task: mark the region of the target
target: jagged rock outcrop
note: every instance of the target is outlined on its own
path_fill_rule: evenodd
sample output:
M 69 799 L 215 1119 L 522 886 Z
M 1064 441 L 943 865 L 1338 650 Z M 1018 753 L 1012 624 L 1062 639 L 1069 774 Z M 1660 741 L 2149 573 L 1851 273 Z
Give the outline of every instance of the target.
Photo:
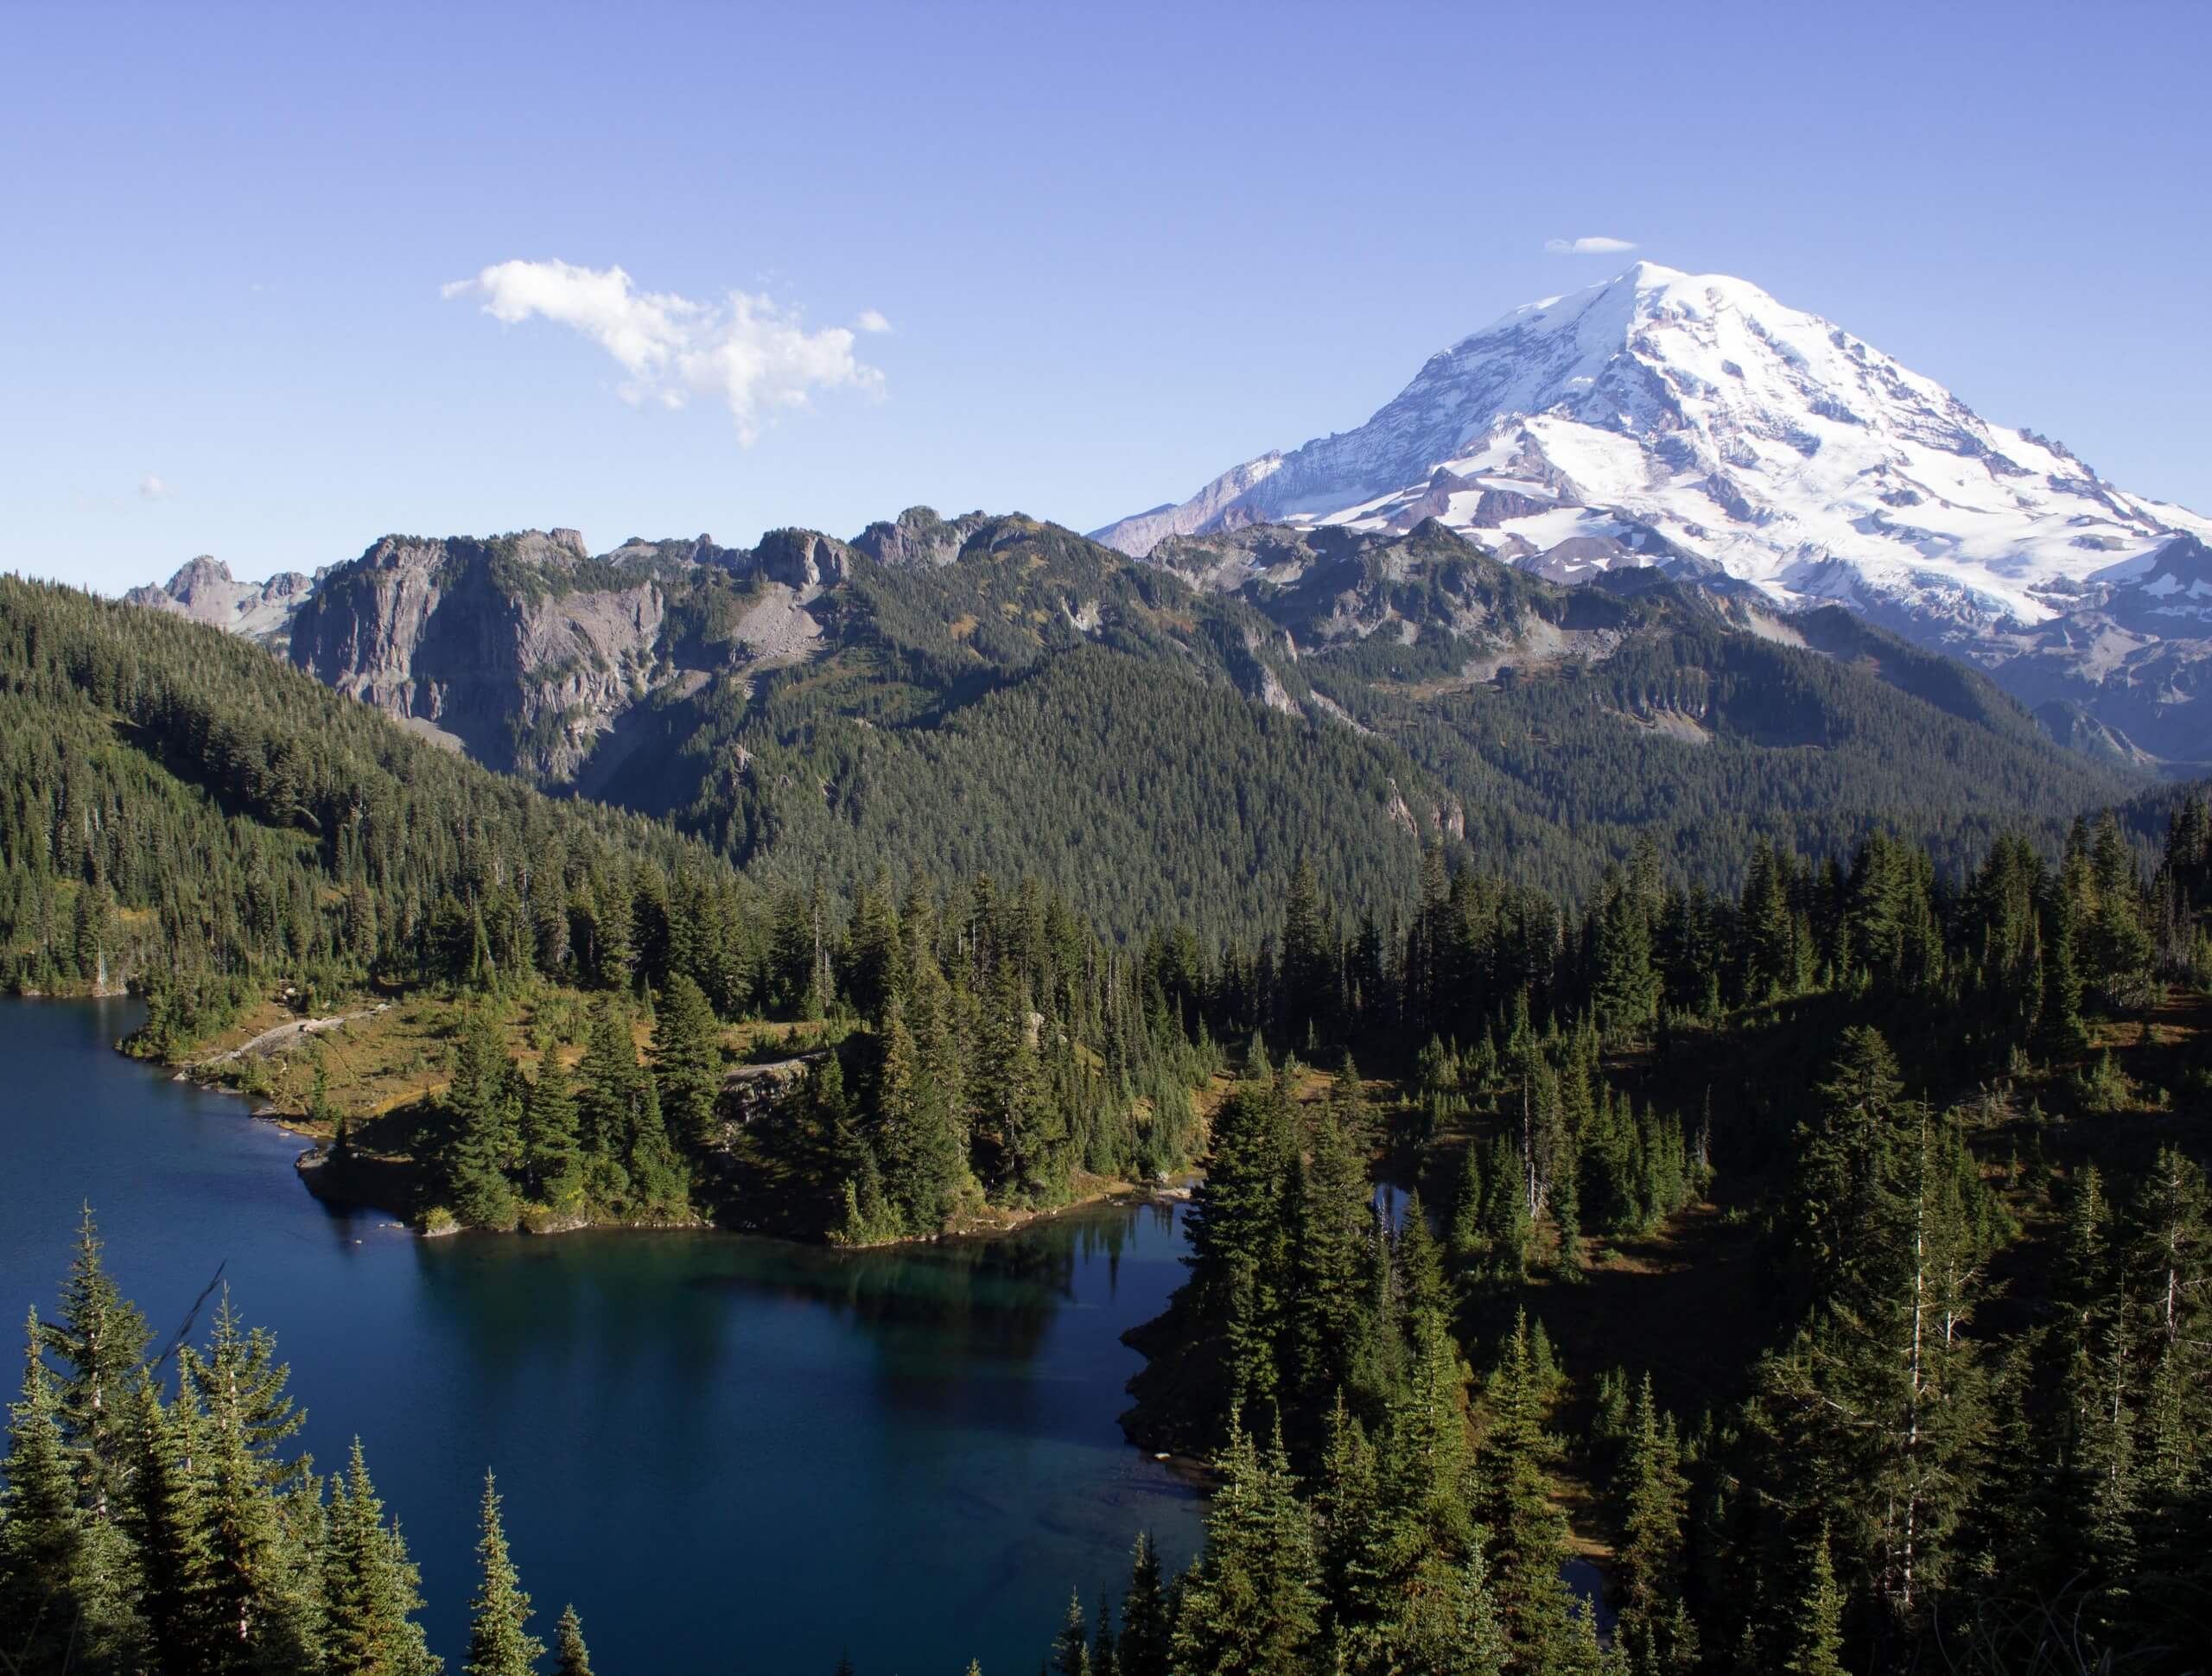
M 872 523 L 851 544 L 876 562 L 893 568 L 942 567 L 956 561 L 969 539 L 988 520 L 984 513 L 972 512 L 950 520 L 943 519 L 932 508 L 915 505 L 900 513 L 895 521 Z
M 556 782 L 571 778 L 616 719 L 645 691 L 667 610 L 662 586 L 650 567 L 591 560 L 577 531 L 524 532 L 489 541 L 387 537 L 327 576 L 293 619 L 290 658 L 324 682 L 461 746 L 480 760 Z
M 132 602 L 187 614 L 261 640 L 327 683 L 487 763 L 552 784 L 601 790 L 630 752 L 625 732 L 659 697 L 689 698 L 718 677 L 736 680 L 816 655 L 823 635 L 817 604 L 843 586 L 863 559 L 899 569 L 934 569 L 953 562 L 973 540 L 1002 540 L 1007 522 L 976 513 L 949 520 L 918 506 L 849 542 L 796 527 L 768 531 L 753 549 L 721 547 L 706 534 L 689 540 L 630 539 L 595 556 L 575 530 L 527 530 L 492 538 L 385 536 L 353 560 L 308 577 L 288 575 L 262 585 L 239 584 L 213 559 L 194 560 L 164 587 L 134 590 Z
M 313 577 L 296 572 L 282 573 L 257 584 L 235 581 L 227 565 L 203 554 L 180 568 L 164 584 L 132 588 L 125 596 L 130 603 L 175 614 L 281 648 L 295 613 L 310 594 L 322 571 Z

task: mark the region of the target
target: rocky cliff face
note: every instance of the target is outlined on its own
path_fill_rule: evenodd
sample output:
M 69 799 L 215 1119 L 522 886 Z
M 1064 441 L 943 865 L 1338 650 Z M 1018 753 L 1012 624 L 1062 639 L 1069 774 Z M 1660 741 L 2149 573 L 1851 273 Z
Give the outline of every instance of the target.
M 295 617 L 289 645 L 292 661 L 327 683 L 463 748 L 481 761 L 556 783 L 571 778 L 617 718 L 644 695 L 653 676 L 667 605 L 656 564 L 593 562 L 575 530 L 529 531 L 489 542 L 387 537 L 330 575 Z
M 813 657 L 823 638 L 817 604 L 848 581 L 857 555 L 897 569 L 947 565 L 984 520 L 977 514 L 948 521 L 917 507 L 848 543 L 811 530 L 772 530 L 753 549 L 721 548 L 705 535 L 692 540 L 632 540 L 595 556 L 575 530 L 528 530 L 493 538 L 385 536 L 357 558 L 317 573 L 242 585 L 213 558 L 195 559 L 162 587 L 133 590 L 132 603 L 185 615 L 261 641 L 322 681 L 494 767 L 520 772 L 551 786 L 601 781 L 626 752 L 624 730 L 657 695 L 690 696 L 715 679 L 748 680 L 754 672 Z

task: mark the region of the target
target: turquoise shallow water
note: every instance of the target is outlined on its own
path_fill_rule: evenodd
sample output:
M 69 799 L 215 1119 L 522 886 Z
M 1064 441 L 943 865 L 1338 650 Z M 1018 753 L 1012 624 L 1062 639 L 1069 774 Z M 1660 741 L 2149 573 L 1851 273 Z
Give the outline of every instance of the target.
M 356 1433 L 423 1570 L 433 1644 L 457 1668 L 470 1586 L 474 1508 L 484 1469 L 499 1473 L 511 1536 L 544 1631 L 572 1598 L 607 1673 L 828 1673 L 849 1652 L 862 1676 L 957 1676 L 976 1657 L 989 1676 L 1033 1669 L 1077 1586 L 1089 1601 L 1120 1584 L 1135 1534 L 1150 1527 L 1178 1565 L 1196 1547 L 1200 1503 L 1117 1431 L 1125 1381 L 1141 1363 L 1119 1335 L 1158 1311 L 1182 1276 L 1179 1209 L 1115 1206 L 1073 1215 L 1006 1239 L 851 1254 L 723 1235 L 674 1233 L 415 1240 L 375 1213 L 332 1213 L 307 1194 L 290 1167 L 302 1143 L 247 1116 L 244 1102 L 168 1082 L 110 1050 L 137 1018 L 128 1003 L 0 1003 L 0 1309 L 50 1308 L 81 1199 L 94 1203 L 119 1279 L 166 1338 L 219 1267 L 246 1318 L 275 1330 L 310 1414 L 305 1443 L 327 1465 Z

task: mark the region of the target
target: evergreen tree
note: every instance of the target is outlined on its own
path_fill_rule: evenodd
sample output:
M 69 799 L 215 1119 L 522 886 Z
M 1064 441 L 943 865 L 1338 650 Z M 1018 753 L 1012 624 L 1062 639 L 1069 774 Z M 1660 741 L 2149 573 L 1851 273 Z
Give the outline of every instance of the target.
M 882 1140 L 882 1167 L 886 1192 L 899 1209 L 905 1225 L 918 1231 L 936 1231 L 952 1216 L 968 1174 L 967 1140 L 957 1106 L 942 1078 L 932 1074 L 913 1032 L 908 1028 L 903 1000 L 894 992 L 885 1003 L 876 1078 L 876 1103 Z
M 480 1505 L 478 1554 L 480 1583 L 473 1601 L 468 1647 L 463 1676 L 534 1676 L 536 1662 L 545 1651 L 542 1642 L 527 1633 L 531 1601 L 522 1589 L 509 1552 L 494 1478 L 487 1472 Z
M 1504 1134 L 1495 1136 L 1481 1173 L 1484 1208 L 1481 1226 L 1489 1279 L 1516 1286 L 1526 1277 L 1529 1246 L 1533 1236 L 1533 1213 L 1530 1203 L 1530 1173 L 1522 1154 Z
M 108 1499 L 116 1488 L 124 1438 L 127 1389 L 137 1371 L 150 1336 L 143 1315 L 124 1298 L 104 1266 L 102 1241 L 88 1203 L 83 1209 L 75 1248 L 57 1320 L 38 1329 L 35 1344 L 59 1364 L 58 1415 L 66 1446 L 79 1462 L 89 1510 L 95 1520 L 105 1520 Z
M 663 1121 L 671 1135 L 683 1146 L 696 1153 L 711 1146 L 717 1130 L 716 1107 L 721 1095 L 722 1077 L 720 1031 L 705 994 L 691 977 L 680 973 L 671 975 L 665 991 L 658 1000 L 652 1050 L 652 1070 Z
M 2145 1639 L 2187 1638 L 2212 1575 L 2207 1545 L 2212 1539 L 2212 1213 L 2203 1171 L 2175 1146 L 2162 1147 L 2133 1200 L 2124 1269 L 2133 1310 L 2139 1415 L 2133 1457 L 2141 1574 L 2135 1586 Z
M 1327 930 L 1312 862 L 1302 852 L 1294 867 L 1286 895 L 1281 962 L 1281 1000 L 1278 1013 L 1283 1034 L 1293 1044 L 1304 1043 L 1316 1032 L 1332 1029 L 1336 1013 L 1336 950 Z
M 543 1056 L 524 1108 L 524 1149 L 525 1179 L 538 1201 L 559 1212 L 573 1209 L 580 1203 L 583 1190 L 582 1163 L 578 1137 L 579 1110 L 572 1082 L 555 1049 L 549 1049 Z
M 2038 1013 L 2049 1045 L 2056 1051 L 2070 1055 L 2086 1046 L 2088 1039 L 2082 1013 L 2082 982 L 2080 972 L 2075 927 L 2075 914 L 2063 898 L 2053 914 L 2054 926 L 2045 945 L 2042 968 L 2042 991 Z
M 180 1354 L 181 1381 L 195 1395 L 198 1406 L 219 1425 L 237 1431 L 245 1451 L 259 1463 L 262 1479 L 273 1492 L 300 1482 L 308 1472 L 305 1460 L 279 1460 L 277 1450 L 302 1430 L 307 1417 L 289 1393 L 289 1367 L 276 1361 L 276 1339 L 264 1328 L 247 1329 L 233 1306 L 226 1283 L 219 1295 L 208 1349 L 203 1355 L 188 1347 Z
M 1798 1222 L 1795 1238 L 1816 1299 L 1833 1298 L 1885 1252 L 1871 1244 L 1911 1131 L 1900 1099 L 1903 1084 L 1895 1056 L 1878 1032 L 1856 1025 L 1845 1031 L 1827 1082 L 1820 1087 L 1816 1113 L 1800 1128 L 1798 1168 L 1790 1198 Z
M 321 1570 L 325 1624 L 322 1646 L 326 1676 L 436 1676 L 442 1662 L 429 1653 L 422 1625 L 415 1619 L 422 1606 L 418 1571 L 410 1559 L 397 1523 L 386 1523 L 357 1438 L 346 1471 L 333 1480 L 329 1520 Z
M 73 1650 L 117 1651 L 136 1639 L 124 1606 L 124 1554 L 102 1520 L 83 1511 L 67 1444 L 60 1400 L 36 1348 L 42 1331 L 34 1316 L 30 1324 L 32 1345 L 19 1400 L 10 1407 L 6 1491 L 0 1501 L 0 1649 L 22 1671 L 65 1669 Z M 120 1444 L 120 1391 L 116 1392 L 116 1410 L 104 1413 Z
M 1488 1236 L 1484 1224 L 1485 1184 L 1480 1151 L 1471 1138 L 1462 1151 L 1460 1172 L 1453 1209 L 1449 1248 L 1456 1270 L 1463 1275 L 1472 1272 L 1487 1249 Z
M 1339 1108 L 1332 1103 L 1320 1108 L 1311 1125 L 1310 1156 L 1298 1173 L 1290 1206 L 1295 1224 L 1288 1246 L 1294 1263 L 1292 1327 L 1301 1405 L 1316 1419 L 1353 1375 L 1350 1360 L 1357 1345 L 1362 1307 L 1371 1286 L 1372 1215 L 1365 1163 Z
M 154 1381 L 141 1380 L 134 1391 L 133 1450 L 120 1521 L 137 1552 L 139 1603 L 148 1641 L 179 1663 L 222 1649 L 237 1637 L 220 1622 L 213 1591 L 208 1523 L 203 1504 L 205 1439 L 188 1393 L 167 1407 Z
M 1683 1609 L 1682 1580 L 1687 1484 L 1671 1419 L 1660 1420 L 1647 1373 L 1636 1398 L 1618 1489 L 1620 1540 L 1616 1554 L 1615 1579 L 1622 1603 L 1615 1639 L 1627 1656 L 1633 1676 L 1661 1676 L 1693 1670 L 1698 1651 Z
M 641 1075 L 627 1013 L 618 1000 L 606 998 L 594 1012 L 584 1052 L 576 1067 L 575 1092 L 579 1119 L 579 1137 L 588 1161 L 603 1167 L 607 1161 L 618 1161 L 627 1152 L 632 1137 L 632 1114 Z
M 1281 1349 L 1290 1267 L 1286 1217 L 1298 1164 L 1293 1114 L 1284 1090 L 1273 1082 L 1242 1086 L 1215 1113 L 1205 1178 L 1195 1193 L 1188 1225 L 1197 1303 L 1209 1322 L 1218 1323 L 1229 1393 L 1255 1414 L 1276 1400 L 1281 1377 Z
M 1052 1666 L 1052 1676 L 1092 1676 L 1090 1633 L 1078 1593 L 1071 1593 L 1064 1627 L 1055 1641 Z
M 1389 1609 L 1384 1596 L 1395 1557 L 1389 1551 L 1396 1533 L 1382 1527 L 1384 1509 L 1373 1448 L 1357 1416 L 1351 1412 L 1340 1392 L 1330 1413 L 1312 1505 L 1320 1588 L 1325 1604 L 1322 1630 L 1342 1663 L 1357 1665 L 1360 1647 L 1374 1639 Z
M 219 1374 L 213 1362 L 188 1349 L 181 1353 L 180 1404 L 193 1408 L 194 1470 L 201 1475 L 199 1504 L 202 1522 L 208 1607 L 232 1652 L 219 1668 L 292 1668 L 307 1664 L 321 1634 L 320 1585 L 308 1567 L 311 1553 L 271 1487 L 275 1472 L 261 1445 L 270 1408 L 252 1400 L 228 1370 Z M 289 1416 L 289 1400 L 279 1398 L 276 1412 Z M 202 1406 L 211 1389 L 217 1394 L 213 1404 Z
M 1019 1197 L 1050 1197 L 1055 1184 L 1056 1147 L 1062 1136 L 1045 1094 L 1039 1044 L 1044 1030 L 1033 1019 L 1031 997 L 1013 961 L 1000 959 L 990 976 L 985 999 L 976 1086 L 977 1127 L 992 1135 L 998 1154 L 997 1184 Z
M 1139 1534 L 1134 1550 L 1129 1588 L 1124 1597 L 1122 1616 L 1122 1624 L 1117 1649 L 1120 1676 L 1169 1676 L 1173 1616 L 1158 1552 L 1148 1533 Z
M 1548 1401 L 1525 1315 L 1518 1317 L 1484 1395 L 1489 1420 L 1482 1439 L 1473 1512 L 1490 1533 L 1491 1584 L 1511 1648 L 1509 1668 L 1525 1676 L 1546 1676 L 1567 1659 L 1573 1632 L 1569 1593 L 1560 1574 L 1568 1551 L 1567 1521 L 1554 1501 L 1550 1467 L 1559 1446 L 1544 1425 Z
M 467 1227 L 503 1230 L 515 1227 L 520 1206 L 507 1172 L 522 1164 L 520 1114 L 512 1063 L 496 1019 L 486 1007 L 477 1006 L 464 1015 L 454 1050 L 453 1074 L 443 1101 L 453 1121 L 454 1136 L 447 1168 L 448 1187 L 454 1215 Z
M 1789 1655 L 1781 1667 L 1791 1676 L 1847 1676 L 1841 1658 L 1844 1597 L 1834 1574 L 1827 1532 L 1810 1546 L 1807 1583 L 1791 1621 Z
M 1119 1676 L 1118 1641 L 1112 1629 L 1109 1612 L 1105 1599 L 1101 1597 L 1096 1633 L 1090 1653 L 1090 1676 Z
M 1263 1455 L 1240 1427 L 1233 1427 L 1228 1445 L 1215 1464 L 1222 1477 L 1208 1511 L 1205 1549 L 1185 1581 L 1173 1632 L 1172 1667 L 1179 1672 L 1209 1672 L 1219 1676 L 1299 1676 L 1318 1634 L 1320 1603 L 1312 1530 L 1279 1442 Z
M 1451 1298 L 1446 1282 L 1442 1253 L 1431 1229 L 1418 1188 L 1409 1190 L 1392 1246 L 1409 1330 L 1417 1340 L 1424 1314 L 1433 1315 L 1440 1324 L 1449 1317 Z
M 579 1616 L 573 1603 L 565 1606 L 556 1626 L 556 1662 L 555 1676 L 594 1676 Z
M 1598 1017 L 1605 1029 L 1618 1032 L 1643 1029 L 1656 1019 L 1662 984 L 1652 962 L 1652 931 L 1648 899 L 1631 882 L 1610 867 L 1600 889 L 1593 994 Z

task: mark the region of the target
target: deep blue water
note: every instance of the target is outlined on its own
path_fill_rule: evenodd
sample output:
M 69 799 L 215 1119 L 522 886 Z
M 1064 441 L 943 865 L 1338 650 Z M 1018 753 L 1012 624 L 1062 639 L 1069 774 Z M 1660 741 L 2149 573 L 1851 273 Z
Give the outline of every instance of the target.
M 246 1319 L 275 1330 L 309 1416 L 303 1442 L 327 1467 L 359 1435 L 378 1488 L 423 1568 L 432 1645 L 458 1668 L 472 1577 L 474 1510 L 485 1469 L 499 1474 L 511 1538 L 543 1633 L 571 1598 L 607 1676 L 736 1673 L 827 1676 L 843 1651 L 864 1676 L 957 1676 L 974 1657 L 994 1676 L 1033 1669 L 1063 1616 L 1070 1588 L 1119 1592 L 1130 1541 L 1149 1527 L 1178 1565 L 1196 1548 L 1199 1502 L 1117 1431 L 1125 1381 L 1141 1363 L 1118 1336 L 1158 1311 L 1181 1276 L 1179 1211 L 1105 1207 L 999 1240 L 853 1254 L 723 1235 L 662 1233 L 416 1240 L 375 1213 L 330 1212 L 297 1183 L 298 1140 L 248 1117 L 244 1101 L 169 1082 L 111 1051 L 137 1015 L 126 1002 L 0 1004 L 0 1311 L 51 1308 L 81 1200 L 95 1205 L 114 1273 L 166 1340 L 219 1267 Z

